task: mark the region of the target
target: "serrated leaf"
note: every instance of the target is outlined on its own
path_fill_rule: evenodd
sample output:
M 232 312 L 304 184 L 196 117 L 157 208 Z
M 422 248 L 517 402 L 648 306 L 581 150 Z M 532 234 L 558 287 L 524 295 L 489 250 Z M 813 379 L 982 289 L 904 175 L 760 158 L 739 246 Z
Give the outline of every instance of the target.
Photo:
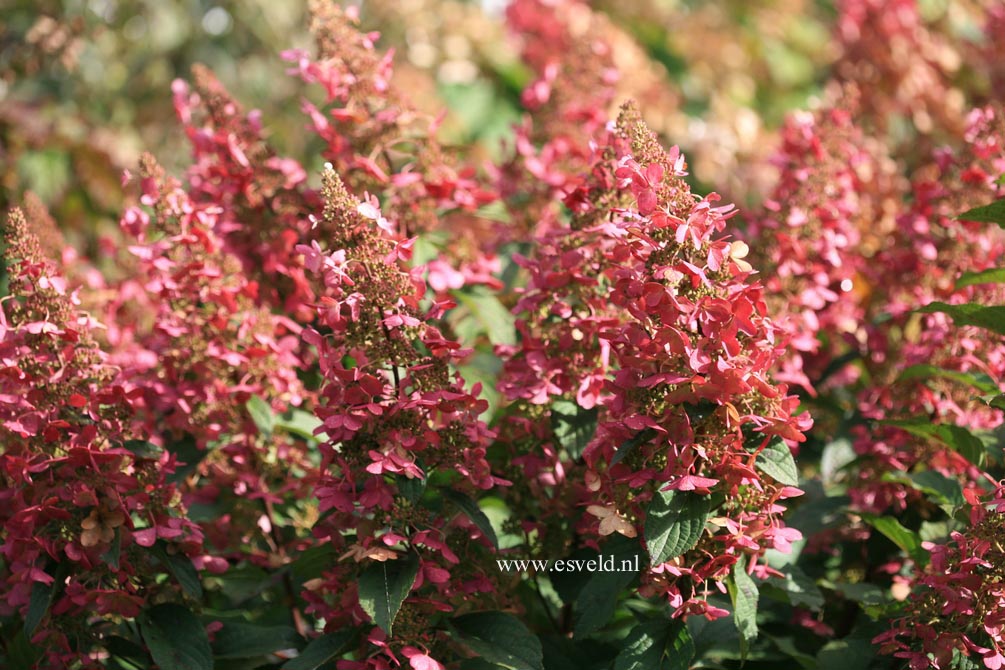
M 586 447 L 593 438 L 596 432 L 598 411 L 596 407 L 586 410 L 573 401 L 559 399 L 553 402 L 551 408 L 551 425 L 553 433 L 560 446 L 564 448 L 574 460 L 579 460 Z
M 213 670 L 212 652 L 207 634 L 203 626 L 187 608 L 173 603 L 167 603 L 152 607 L 141 614 L 138 619 L 142 636 L 154 660 L 162 670 Z
M 689 668 L 695 652 L 695 647 L 687 628 L 682 621 L 673 621 L 658 620 L 640 623 L 636 625 L 622 643 L 622 649 L 615 661 L 614 670 L 685 670 Z
M 647 510 L 644 531 L 645 542 L 649 553 L 652 565 L 658 565 L 683 554 L 693 548 L 700 538 L 711 510 L 711 497 L 690 492 L 669 490 L 656 492 Z
M 868 514 L 862 514 L 863 519 L 910 556 L 918 557 L 921 550 L 921 540 L 917 533 L 906 528 L 895 518 L 887 516 L 879 516 Z
M 741 657 L 745 658 L 749 649 L 749 644 L 757 638 L 758 630 L 756 618 L 759 594 L 757 587 L 752 578 L 746 573 L 746 558 L 741 556 L 738 561 L 734 564 L 728 584 L 728 588 L 733 606 L 734 621 L 741 640 Z
M 989 330 L 998 334 L 1005 334 L 1005 306 L 999 305 L 986 306 L 974 303 L 966 303 L 953 305 L 942 302 L 933 302 L 917 310 L 920 313 L 944 313 L 951 317 L 957 326 L 973 326 Z
M 409 553 L 396 559 L 372 563 L 360 576 L 358 582 L 359 601 L 362 608 L 382 630 L 391 636 L 393 622 L 403 602 L 410 593 L 419 569 L 419 559 L 415 554 Z
M 356 636 L 356 630 L 351 629 L 325 635 L 311 641 L 300 653 L 297 657 L 288 661 L 282 666 L 282 670 L 318 670 L 348 651 L 351 644 Z
M 301 640 L 296 631 L 290 626 L 263 626 L 237 622 L 224 622 L 223 626 L 215 635 L 212 645 L 214 656 L 218 659 L 251 658 L 272 653 L 279 650 L 295 648 Z
M 992 223 L 1005 228 L 1005 199 L 1000 199 L 987 205 L 970 209 L 954 218 L 960 220 L 987 223 Z
M 519 620 L 513 616 L 502 612 L 478 612 L 457 617 L 450 622 L 465 645 L 485 660 L 511 670 L 544 670 L 543 661 L 543 652 L 540 640 Z
M 276 422 L 276 417 L 271 407 L 264 399 L 256 395 L 252 395 L 246 404 L 246 408 L 253 421 L 260 431 L 267 435 L 271 435 L 274 429 Z
M 763 472 L 785 486 L 798 486 L 799 482 L 798 471 L 790 449 L 781 439 L 769 443 L 758 455 L 755 462 L 757 467 Z
M 498 538 L 488 518 L 480 508 L 477 503 L 462 493 L 450 489 L 446 489 L 442 491 L 444 497 L 462 510 L 465 514 L 491 543 L 497 550 L 499 547 Z

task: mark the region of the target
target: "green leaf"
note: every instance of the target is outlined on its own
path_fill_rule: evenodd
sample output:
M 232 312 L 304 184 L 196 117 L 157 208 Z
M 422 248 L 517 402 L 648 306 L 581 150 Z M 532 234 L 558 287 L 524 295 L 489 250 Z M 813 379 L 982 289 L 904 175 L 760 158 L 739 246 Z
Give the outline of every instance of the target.
M 641 566 L 645 564 L 640 558 L 641 548 L 636 540 L 618 535 L 603 546 L 598 559 L 602 568 L 592 573 L 580 591 L 574 606 L 574 636 L 580 638 L 602 628 L 614 615 L 619 599 L 625 590 L 637 577 L 638 573 L 630 570 L 622 571 L 622 566 Z M 603 565 L 611 566 L 610 570 L 604 569 Z
M 121 529 L 117 526 L 114 530 L 114 537 L 108 549 L 100 557 L 114 570 L 119 571 L 119 561 L 121 553 Z
M 442 492 L 444 497 L 462 510 L 465 514 L 491 543 L 498 550 L 499 544 L 498 538 L 488 518 L 480 508 L 477 503 L 464 494 L 450 489 L 444 489 Z
M 419 569 L 419 559 L 415 554 L 409 553 L 396 559 L 373 563 L 361 574 L 358 583 L 359 598 L 362 608 L 382 630 L 391 636 L 393 622 L 403 602 L 410 592 Z
M 755 462 L 758 468 L 763 472 L 774 479 L 779 483 L 786 486 L 798 486 L 799 482 L 798 471 L 790 449 L 782 440 L 778 439 L 768 444 L 758 455 Z
M 325 544 L 312 546 L 304 550 L 293 563 L 291 567 L 295 576 L 304 581 L 320 577 L 322 573 L 331 568 L 337 561 L 338 553 L 331 544 Z
M 34 582 L 32 586 L 29 605 L 24 621 L 24 632 L 30 638 L 38 627 L 52 603 L 55 593 L 54 585 L 40 582 Z
M 127 440 L 123 442 L 123 446 L 132 453 L 139 459 L 144 459 L 157 460 L 163 453 L 163 448 L 146 440 Z
M 690 492 L 689 491 L 656 491 L 647 510 L 644 531 L 645 542 L 653 565 L 658 565 L 683 554 L 693 548 L 700 538 L 711 510 L 711 497 Z
M 203 592 L 202 585 L 197 572 L 191 560 L 183 554 L 172 554 L 167 551 L 164 541 L 158 541 L 151 550 L 170 572 L 181 586 L 185 592 L 197 600 L 202 598 Z
M 187 434 L 181 439 L 168 445 L 167 450 L 176 456 L 178 465 L 173 473 L 166 476 L 167 483 L 179 483 L 186 479 L 195 469 L 199 463 L 207 455 L 207 450 L 199 448 L 193 436 Z
M 251 658 L 272 653 L 276 651 L 297 647 L 301 639 L 294 629 L 288 626 L 264 626 L 235 622 L 225 622 L 222 629 L 216 633 L 212 646 L 214 656 L 219 659 Z
M 451 291 L 452 295 L 469 311 L 481 327 L 480 331 L 486 334 L 490 342 L 494 345 L 512 345 L 516 343 L 515 318 L 493 293 L 480 286 L 475 286 L 461 290 Z
M 290 660 L 282 666 L 282 670 L 318 670 L 348 651 L 356 636 L 356 631 L 352 629 L 339 631 L 335 633 L 324 635 L 311 641 L 300 653 L 296 658 Z
M 485 660 L 511 670 L 544 670 L 542 646 L 540 640 L 530 632 L 522 622 L 513 616 L 502 612 L 478 612 L 457 617 L 450 622 L 465 645 Z
M 610 465 L 613 466 L 618 464 L 634 450 L 635 448 L 653 438 L 658 432 L 652 428 L 645 428 L 634 436 L 620 445 L 611 460 Z
M 152 607 L 141 614 L 138 620 L 143 638 L 154 660 L 162 670 L 213 670 L 212 652 L 207 634 L 203 626 L 187 608 L 173 603 L 167 603 Z
M 246 408 L 255 424 L 261 432 L 267 435 L 271 435 L 276 425 L 276 417 L 271 407 L 264 399 L 256 395 L 252 395 L 246 404 Z
M 949 506 L 954 509 L 962 506 L 965 502 L 961 486 L 957 480 L 949 478 L 934 470 L 926 470 L 909 476 L 915 488 L 935 497 L 937 502 Z
M 950 316 L 957 326 L 976 326 L 1000 334 L 1005 334 L 1005 306 L 1001 305 L 986 306 L 974 303 L 966 303 L 953 305 L 942 302 L 934 302 L 917 310 L 920 313 L 944 313 Z
M 745 659 L 749 648 L 749 644 L 757 638 L 758 630 L 756 619 L 759 593 L 756 585 L 746 571 L 746 558 L 742 555 L 734 565 L 727 584 L 733 606 L 735 624 L 740 636 L 741 648 L 741 657 Z
M 38 666 L 36 664 L 42 656 L 43 649 L 33 646 L 24 630 L 19 630 L 7 645 L 4 661 L 6 661 L 5 670 L 37 670 Z
M 971 209 L 954 218 L 960 220 L 987 223 L 992 223 L 1005 228 L 1005 199 L 1001 199 L 987 205 Z
M 280 416 L 274 418 L 274 427 L 308 440 L 326 439 L 324 434 L 317 435 L 313 432 L 323 424 L 313 413 L 298 409 L 293 409 Z M 272 416 L 271 410 L 266 404 L 265 408 L 270 410 L 268 415 Z M 256 419 L 256 425 L 262 428 Z
M 596 432 L 598 411 L 596 407 L 586 410 L 573 401 L 560 399 L 553 402 L 551 408 L 551 425 L 553 433 L 560 446 L 564 448 L 574 460 L 579 460 L 586 447 L 593 438 Z
M 915 379 L 927 379 L 938 377 L 949 379 L 972 387 L 985 393 L 998 393 L 999 389 L 992 379 L 986 375 L 978 375 L 945 369 L 929 364 L 917 364 L 908 367 L 897 377 L 898 381 L 903 381 Z
M 995 268 L 986 270 L 974 272 L 963 272 L 956 282 L 956 288 L 958 289 L 970 286 L 991 283 L 1005 283 L 1005 268 Z
M 933 424 L 927 421 L 911 419 L 913 420 L 893 420 L 881 422 L 887 425 L 895 426 L 920 437 L 934 438 L 954 450 L 979 467 L 983 466 L 986 455 L 986 449 L 983 443 L 967 429 L 962 427 L 948 424 Z
M 863 513 L 862 518 L 906 553 L 913 557 L 919 557 L 921 552 L 921 540 L 917 533 L 906 528 L 895 518 L 888 516 L 879 516 Z
M 688 670 L 695 653 L 694 643 L 684 623 L 680 621 L 657 620 L 644 622 L 636 625 L 622 643 L 622 649 L 615 661 L 614 670 Z
M 769 583 L 779 587 L 787 596 L 790 604 L 813 610 L 818 610 L 823 607 L 825 600 L 824 595 L 814 580 L 796 565 L 788 565 L 785 570 L 785 575 L 783 579 L 773 578 Z
M 427 479 L 420 477 L 415 477 L 397 476 L 396 481 L 399 493 L 413 505 L 417 505 L 420 501 L 426 489 L 427 483 Z

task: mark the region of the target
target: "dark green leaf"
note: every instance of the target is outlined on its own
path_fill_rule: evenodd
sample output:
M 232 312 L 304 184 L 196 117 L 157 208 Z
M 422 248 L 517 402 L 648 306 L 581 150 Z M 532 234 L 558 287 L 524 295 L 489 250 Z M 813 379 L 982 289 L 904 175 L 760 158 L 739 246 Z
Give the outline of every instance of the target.
M 696 545 L 703 531 L 711 509 L 711 500 L 709 496 L 686 491 L 670 491 L 656 491 L 647 511 L 644 532 L 646 545 L 653 565 L 659 565 L 688 551 Z
M 488 518 L 480 508 L 477 503 L 464 494 L 450 489 L 445 489 L 443 492 L 444 497 L 460 508 L 491 543 L 498 550 L 499 544 L 497 536 Z
M 768 444 L 758 455 L 756 459 L 756 465 L 763 472 L 785 486 L 798 486 L 799 481 L 797 468 L 790 449 L 782 440 L 778 439 Z
M 399 493 L 414 506 L 419 503 L 426 488 L 427 482 L 426 478 L 398 476 L 396 479 Z
M 984 223 L 992 223 L 1005 228 L 1005 199 L 1001 199 L 987 205 L 971 209 L 957 216 L 958 220 L 970 221 Z
M 910 475 L 914 487 L 936 498 L 936 502 L 956 508 L 964 504 L 965 500 L 963 496 L 962 488 L 957 480 L 949 478 L 934 470 L 927 470 Z
M 635 448 L 651 439 L 659 432 L 652 428 L 645 428 L 634 436 L 620 445 L 611 460 L 610 465 L 613 466 L 618 464 L 634 450 Z
M 138 459 L 158 459 L 163 453 L 163 448 L 150 442 L 143 440 L 126 440 L 123 444 L 124 447 L 135 455 Z
M 198 464 L 206 455 L 206 450 L 198 448 L 196 441 L 191 435 L 186 435 L 182 439 L 168 445 L 166 450 L 175 455 L 179 464 L 171 474 L 166 477 L 168 483 L 178 483 L 184 480 L 194 471 Z
M 198 600 L 202 598 L 203 590 L 198 574 L 191 560 L 183 554 L 172 554 L 167 551 L 166 546 L 162 541 L 158 541 L 152 549 L 153 553 L 157 556 L 182 587 L 186 593 Z
M 512 670 L 544 670 L 542 645 L 537 637 L 532 634 L 522 622 L 513 616 L 502 612 L 479 612 L 461 616 L 452 620 L 452 625 L 466 646 L 485 660 Z
M 292 565 L 292 570 L 295 576 L 304 581 L 320 577 L 323 572 L 334 566 L 337 560 L 337 551 L 328 543 L 312 546 L 302 552 Z
M 641 548 L 636 540 L 618 535 L 603 546 L 598 559 L 598 570 L 592 572 L 579 594 L 574 609 L 574 632 L 577 639 L 602 628 L 614 616 L 618 601 L 623 592 L 637 577 L 638 573 L 633 570 L 621 570 L 626 566 L 645 566 L 645 561 L 641 560 Z
M 246 402 L 246 407 L 253 421 L 260 431 L 267 435 L 271 435 L 276 425 L 276 417 L 272 410 L 271 406 L 260 396 L 254 395 Z
M 318 670 L 348 651 L 356 636 L 356 630 L 349 629 L 330 634 L 324 635 L 310 642 L 296 658 L 290 660 L 282 666 L 282 670 Z
M 213 670 L 212 652 L 207 634 L 203 626 L 187 608 L 176 604 L 168 603 L 152 607 L 140 615 L 138 620 L 143 638 L 154 660 L 162 670 Z
M 119 570 L 119 561 L 121 553 L 121 529 L 117 526 L 114 530 L 114 536 L 108 550 L 103 553 L 100 557 L 114 570 Z
M 777 586 L 787 595 L 790 604 L 814 610 L 822 608 L 825 602 L 824 596 L 814 580 L 796 565 L 790 565 L 785 568 L 785 577 L 781 579 L 774 578 L 770 582 Z
M 43 650 L 31 644 L 24 630 L 20 630 L 7 645 L 5 657 L 6 665 L 4 670 L 37 670 L 38 666 L 36 664 L 43 654 Z
M 974 272 L 965 272 L 957 279 L 956 288 L 958 289 L 974 285 L 993 283 L 1005 283 L 1005 268 L 996 268 Z
M 895 518 L 887 516 L 877 516 L 869 514 L 863 514 L 863 519 L 910 556 L 918 557 L 921 549 L 921 540 L 917 533 L 906 528 Z
M 957 326 L 976 326 L 1000 334 L 1005 334 L 1005 306 L 999 305 L 988 306 L 972 303 L 966 303 L 953 305 L 942 302 L 934 302 L 917 310 L 921 313 L 944 313 L 950 316 Z
M 934 424 L 924 420 L 898 420 L 882 422 L 888 425 L 892 425 L 918 436 L 934 438 L 954 450 L 979 467 L 983 466 L 986 455 L 986 450 L 984 444 L 966 428 L 948 424 Z
M 222 629 L 216 633 L 212 646 L 214 656 L 219 659 L 248 658 L 264 655 L 285 649 L 296 648 L 301 639 L 292 627 L 284 626 L 264 626 L 235 622 L 225 622 Z
M 52 602 L 55 592 L 54 585 L 48 585 L 41 582 L 34 582 L 32 586 L 29 605 L 24 621 L 24 628 L 25 634 L 29 637 L 34 634 L 36 629 L 43 619 Z
M 928 379 L 938 377 L 952 380 L 972 387 L 985 393 L 997 393 L 999 388 L 988 375 L 967 373 L 945 369 L 929 364 L 917 364 L 906 368 L 898 377 L 898 381 L 903 381 L 915 379 Z
M 393 622 L 403 602 L 410 592 L 419 569 L 419 561 L 416 555 L 409 553 L 396 559 L 373 563 L 361 574 L 358 583 L 359 598 L 362 608 L 382 630 L 391 635 Z
M 746 558 L 741 556 L 739 560 L 734 564 L 730 579 L 727 584 L 734 610 L 734 621 L 740 636 L 741 646 L 741 656 L 746 657 L 749 644 L 757 638 L 758 628 L 756 619 L 759 594 L 755 583 L 746 571 Z
M 558 635 L 540 635 L 543 652 L 543 662 L 545 670 L 610 670 L 618 649 L 612 645 L 605 644 L 595 640 L 575 640 Z
M 623 642 L 621 651 L 615 661 L 614 670 L 687 670 L 695 652 L 695 647 L 687 628 L 681 621 L 656 620 L 644 622 L 636 625 Z
M 113 635 L 104 640 L 104 646 L 112 657 L 124 662 L 128 662 L 131 666 L 145 670 L 151 666 L 152 662 L 149 655 L 143 647 L 132 640 Z
M 564 448 L 574 460 L 578 460 L 596 432 L 598 411 L 596 407 L 588 410 L 582 408 L 574 401 L 560 399 L 553 402 L 551 409 L 551 425 L 553 433 L 560 446 Z

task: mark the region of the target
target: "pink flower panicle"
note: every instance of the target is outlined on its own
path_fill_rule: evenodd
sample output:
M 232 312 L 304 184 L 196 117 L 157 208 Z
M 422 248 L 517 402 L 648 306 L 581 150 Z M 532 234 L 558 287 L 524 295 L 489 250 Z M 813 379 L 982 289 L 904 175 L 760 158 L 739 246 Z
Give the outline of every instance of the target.
M 185 557 L 198 554 L 203 540 L 198 528 L 184 518 L 175 487 L 164 481 L 172 469 L 169 460 L 128 449 L 138 434 L 131 431 L 135 397 L 129 393 L 91 335 L 100 325 L 77 307 L 78 301 L 54 263 L 43 257 L 42 248 L 21 209 L 11 210 L 3 233 L 10 292 L 0 308 L 0 516 L 0 603 L 0 614 L 25 613 L 36 589 L 52 589 L 52 605 L 30 639 L 46 648 L 48 668 L 70 668 L 87 662 L 104 629 L 121 617 L 136 617 L 148 598 L 181 599 L 180 590 L 174 580 L 164 580 L 165 567 L 152 553 L 143 551 L 142 535 L 152 528 L 172 528 L 164 548 Z
M 450 367 L 466 354 L 432 324 L 448 305 L 435 301 L 427 309 L 422 302 L 427 290 L 420 268 L 407 269 L 412 242 L 396 234 L 397 226 L 385 220 L 375 200 L 359 201 L 350 194 L 335 170 L 323 173 L 325 208 L 318 226 L 330 248 L 324 250 L 317 241 L 299 247 L 307 267 L 318 275 L 324 294 L 317 306 L 317 327 L 304 329 L 304 340 L 316 347 L 325 382 L 316 412 L 327 439 L 322 444 L 322 471 L 317 491 L 323 516 L 313 533 L 334 545 L 342 560 L 305 594 L 313 611 L 334 627 L 368 620 L 355 599 L 359 572 L 379 562 L 419 556 L 420 570 L 413 588 L 416 596 L 405 601 L 394 627 L 396 641 L 427 645 L 434 634 L 422 621 L 438 611 L 449 611 L 480 594 L 491 593 L 493 574 L 473 557 L 492 550 L 484 535 L 466 518 L 447 508 L 440 514 L 420 506 L 408 490 L 441 481 L 455 494 L 472 495 L 509 483 L 493 475 L 485 455 L 494 433 L 477 417 L 487 407 Z
M 696 549 L 667 563 L 652 566 L 644 576 L 642 593 L 667 597 L 679 617 L 699 613 L 715 618 L 723 613 L 707 607 L 705 586 L 719 584 L 742 554 L 757 557 L 770 547 L 783 549 L 799 534 L 781 523 L 782 500 L 800 494 L 800 490 L 773 480 L 757 470 L 755 453 L 775 438 L 792 445 L 802 441 L 809 417 L 793 415 L 798 401 L 770 380 L 770 372 L 781 351 L 776 337 L 781 333 L 768 318 L 761 287 L 751 282 L 745 246 L 720 236 L 733 207 L 716 205 L 717 195 L 695 198 L 682 178 L 687 167 L 677 148 L 665 152 L 633 107 L 629 104 L 595 155 L 589 177 L 565 200 L 573 215 L 566 229 L 555 229 L 543 235 L 535 258 L 525 261 L 531 284 L 518 305 L 521 346 L 509 354 L 500 387 L 511 397 L 538 406 L 571 399 L 582 409 L 598 407 L 598 432 L 584 453 L 579 505 L 586 508 L 577 529 L 592 541 L 616 532 L 633 538 L 642 532 L 647 506 L 658 490 L 675 490 L 686 496 L 725 496 L 714 512 L 717 531 L 704 534 Z M 632 442 L 628 455 L 614 455 Z

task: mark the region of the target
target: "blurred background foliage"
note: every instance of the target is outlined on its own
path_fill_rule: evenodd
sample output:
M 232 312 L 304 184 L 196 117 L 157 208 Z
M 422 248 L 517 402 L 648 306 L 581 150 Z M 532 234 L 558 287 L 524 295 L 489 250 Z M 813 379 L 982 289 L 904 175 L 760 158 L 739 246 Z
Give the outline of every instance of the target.
M 135 166 L 141 151 L 151 150 L 168 169 L 179 175 L 188 161 L 188 145 L 173 114 L 171 80 L 189 77 L 193 63 L 206 63 L 246 108 L 260 108 L 271 143 L 311 167 L 297 80 L 286 75 L 280 50 L 309 46 L 306 0 L 4 0 L 0 20 L 0 203 L 4 209 L 29 190 L 37 192 L 74 244 L 92 245 L 121 207 L 121 170 Z M 753 201 L 773 180 L 764 160 L 775 148 L 774 133 L 788 111 L 814 105 L 841 59 L 839 41 L 833 39 L 838 12 L 829 0 L 593 0 L 592 8 L 601 11 L 623 77 L 619 94 L 637 98 L 652 125 L 687 153 L 697 188 L 718 190 L 741 204 Z M 422 110 L 447 113 L 442 135 L 445 142 L 472 145 L 496 156 L 509 127 L 520 119 L 520 91 L 531 79 L 502 17 L 505 0 L 361 0 L 364 27 L 382 32 L 381 46 L 395 48 L 397 81 Z M 980 40 L 980 0 L 924 0 L 921 5 L 928 27 L 952 45 Z

